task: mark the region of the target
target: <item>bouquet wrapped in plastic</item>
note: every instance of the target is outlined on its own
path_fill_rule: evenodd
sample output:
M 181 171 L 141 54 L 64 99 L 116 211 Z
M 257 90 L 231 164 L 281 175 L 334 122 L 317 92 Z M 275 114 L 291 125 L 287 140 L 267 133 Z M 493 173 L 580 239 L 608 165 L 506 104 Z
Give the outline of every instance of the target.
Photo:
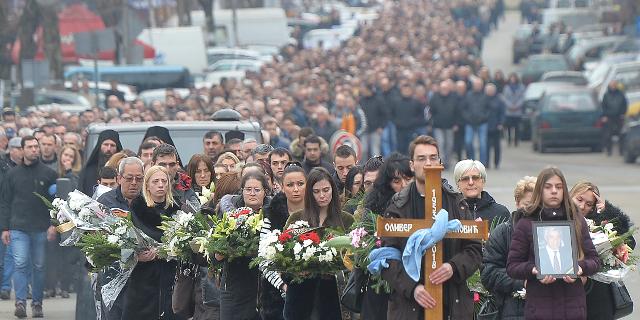
M 284 274 L 295 283 L 301 282 L 308 278 L 337 273 L 345 268 L 337 249 L 327 245 L 327 239 L 322 239 L 319 233 L 319 228 L 310 228 L 306 221 L 297 221 L 292 224 L 285 231 L 274 230 L 265 235 L 260 243 L 257 257 L 253 260 L 253 264 L 264 266 L 267 271 L 276 271 Z
M 182 211 L 178 211 L 174 217 L 164 219 L 160 228 L 165 232 L 162 237 L 158 255 L 168 260 L 175 259 L 185 261 L 189 261 L 194 252 L 192 244 L 195 239 L 200 236 L 204 236 L 211 228 L 209 222 L 211 219 L 201 213 L 189 213 Z
M 110 308 L 127 281 L 137 262 L 136 253 L 152 248 L 159 247 L 158 243 L 133 225 L 128 212 L 120 209 L 110 209 L 77 190 L 70 192 L 66 200 L 57 198 L 50 202 L 45 198 L 37 194 L 45 203 L 49 207 L 52 223 L 60 233 L 72 232 L 67 238 L 59 244 L 63 246 L 75 246 L 79 247 L 93 267 L 93 271 L 103 270 L 109 268 L 117 270 L 117 274 L 107 283 L 102 286 L 101 292 L 103 301 L 106 307 Z
M 210 262 L 214 254 L 223 255 L 227 261 L 231 261 L 236 258 L 241 257 L 255 257 L 258 251 L 258 246 L 263 219 L 262 211 L 256 212 L 248 207 L 241 207 L 230 212 L 224 213 L 221 218 L 213 217 L 211 219 L 213 227 L 204 235 L 195 238 L 195 243 L 198 248 L 198 252 L 203 254 Z
M 637 257 L 632 255 L 633 251 L 629 245 L 632 236 L 636 229 L 635 227 L 623 234 L 619 234 L 614 229 L 615 221 L 602 221 L 600 225 L 596 225 L 593 220 L 585 219 L 590 231 L 590 235 L 602 264 L 601 270 L 589 278 L 606 283 L 618 282 L 624 279 L 629 271 L 635 269 L 637 261 Z

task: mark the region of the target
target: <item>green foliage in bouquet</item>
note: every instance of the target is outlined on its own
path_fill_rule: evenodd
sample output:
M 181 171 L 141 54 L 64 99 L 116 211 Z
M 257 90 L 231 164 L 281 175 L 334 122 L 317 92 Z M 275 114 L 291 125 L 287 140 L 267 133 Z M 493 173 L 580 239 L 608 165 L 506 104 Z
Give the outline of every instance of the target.
M 251 266 L 263 265 L 266 270 L 279 272 L 293 283 L 299 283 L 307 279 L 327 275 L 332 275 L 346 268 L 337 250 L 327 245 L 326 236 L 323 240 L 320 235 L 320 228 L 312 228 L 304 221 L 297 221 L 291 225 L 289 229 L 282 231 L 274 230 L 265 235 L 259 246 L 258 257 L 252 260 Z
M 161 239 L 162 243 L 158 251 L 159 256 L 166 259 L 177 259 L 183 261 L 190 261 L 194 252 L 192 244 L 195 238 L 199 236 L 203 236 L 211 227 L 213 220 L 210 216 L 200 213 L 195 214 L 178 211 L 174 217 L 163 217 L 162 225 L 159 228 L 164 231 L 163 235 Z
M 117 243 L 113 243 L 108 240 L 108 235 L 102 232 L 95 232 L 91 233 L 86 233 L 82 235 L 78 243 L 76 244 L 86 256 L 88 261 L 92 266 L 92 272 L 97 272 L 119 260 L 121 256 L 121 250 Z
M 204 254 L 210 261 L 215 253 L 219 254 L 224 256 L 226 261 L 231 261 L 240 257 L 255 257 L 258 252 L 260 233 L 263 217 L 262 210 L 256 213 L 251 209 L 246 206 L 224 214 L 221 218 L 213 217 L 212 222 L 214 226 L 207 235 L 195 239 L 200 246 L 199 252 Z

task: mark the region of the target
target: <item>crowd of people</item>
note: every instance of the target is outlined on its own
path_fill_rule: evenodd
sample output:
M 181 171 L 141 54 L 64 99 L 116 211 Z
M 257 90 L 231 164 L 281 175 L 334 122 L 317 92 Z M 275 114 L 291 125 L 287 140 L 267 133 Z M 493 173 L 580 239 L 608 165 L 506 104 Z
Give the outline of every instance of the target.
M 11 110 L 4 110 L 0 146 L 6 153 L 0 160 L 0 227 L 2 231 L 2 299 L 9 300 L 12 287 L 15 292 L 15 316 L 27 317 L 27 299 L 31 298 L 31 317 L 43 317 L 43 299 L 59 295 L 65 299 L 73 289 L 77 294 L 76 319 L 185 319 L 185 315 L 173 313 L 172 294 L 176 273 L 192 270 L 198 279 L 188 295 L 193 295 L 193 319 L 338 319 L 349 317 L 340 306 L 339 283 L 333 275 L 292 284 L 284 275 L 249 267 L 243 258 L 227 262 L 224 256 L 214 256 L 223 269 L 222 278 L 212 278 L 205 263 L 186 266 L 160 259 L 154 249 L 138 253 L 138 264 L 113 306 L 104 306 L 99 288 L 115 275 L 107 269 L 92 280 L 85 276 L 84 259 L 77 249 L 59 247 L 60 236 L 50 224 L 48 209 L 35 194 L 51 198 L 65 189 L 78 189 L 108 207 L 129 211 L 135 226 L 157 241 L 162 237 L 161 218 L 199 203 L 198 194 L 215 183 L 215 194 L 200 210 L 213 216 L 244 206 L 265 212 L 264 231 L 284 228 L 295 219 L 307 220 L 311 226 L 326 226 L 347 230 L 364 208 L 391 218 L 424 218 L 424 166 L 442 165 L 454 171 L 453 186 L 443 179 L 443 205 L 451 219 L 490 220 L 500 216 L 508 221 L 498 227 L 484 247 L 478 240 L 445 239 L 445 263 L 428 280 L 445 286 L 443 301 L 435 301 L 420 282 L 410 279 L 399 261 L 391 261 L 381 276 L 392 286 L 389 294 L 366 290 L 360 319 L 421 319 L 422 310 L 443 302 L 448 319 L 472 319 L 473 297 L 464 281 L 480 268 L 484 286 L 499 299 L 502 317 L 548 319 L 560 313 L 567 319 L 607 319 L 612 305 L 595 310 L 589 301 L 609 297 L 605 287 L 586 279 L 536 279 L 531 241 L 531 220 L 571 220 L 577 227 L 581 275 L 586 276 L 598 271 L 599 263 L 581 216 L 604 220 L 614 216 L 625 222 L 620 232 L 629 227 L 629 218 L 602 198 L 596 186 L 586 183 L 576 185 L 570 193 L 563 175 L 557 168 L 544 169 L 536 178 L 526 177 L 515 186 L 515 206 L 497 203 L 484 189 L 487 182 L 487 168 L 500 166 L 500 131 L 507 129 L 509 142 L 517 145 L 524 87 L 514 73 L 507 78 L 499 70 L 492 76 L 479 59 L 483 37 L 498 23 L 503 5 L 501 0 L 468 0 L 460 1 L 385 1 L 378 20 L 363 27 L 338 50 L 284 48 L 281 61 L 275 60 L 242 81 L 229 79 L 206 90 L 193 90 L 186 98 L 167 88 L 165 101 L 125 101 L 115 83 L 102 108 L 97 107 L 75 115 L 56 110 L 19 115 Z M 243 120 L 259 121 L 267 138 L 262 143 L 239 132 L 207 132 L 202 139 L 202 153 L 181 160 L 169 132 L 164 127 L 150 127 L 137 150 L 123 149 L 117 131 L 103 130 L 93 151 L 83 154 L 87 125 L 96 122 L 137 122 L 159 120 L 204 120 L 215 111 L 228 108 L 238 110 Z M 358 136 L 365 146 L 361 159 L 351 147 L 343 145 L 330 155 L 328 142 L 338 128 Z M 407 239 L 382 238 L 383 245 L 403 250 Z M 529 290 L 526 302 L 514 298 L 512 293 L 526 286 Z M 363 194 L 360 205 L 347 201 Z M 80 83 L 73 90 L 88 94 Z M 594 288 L 587 295 L 581 283 Z

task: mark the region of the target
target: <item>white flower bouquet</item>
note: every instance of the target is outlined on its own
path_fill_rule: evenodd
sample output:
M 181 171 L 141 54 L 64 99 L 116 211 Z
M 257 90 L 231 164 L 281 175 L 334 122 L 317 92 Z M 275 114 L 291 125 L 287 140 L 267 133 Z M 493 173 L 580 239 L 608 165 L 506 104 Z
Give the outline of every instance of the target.
M 633 251 L 629 245 L 632 236 L 636 229 L 635 227 L 623 234 L 619 234 L 615 229 L 615 220 L 610 221 L 604 220 L 598 226 L 592 219 L 585 219 L 590 231 L 590 236 L 595 247 L 602 264 L 601 269 L 595 274 L 589 277 L 595 280 L 606 283 L 617 282 L 622 281 L 628 272 L 636 268 L 637 257 L 632 255 Z
M 336 249 L 327 245 L 327 239 L 321 239 L 318 228 L 310 228 L 308 223 L 304 221 L 297 221 L 284 231 L 274 230 L 265 235 L 260 243 L 257 256 L 252 263 L 258 265 L 265 266 L 266 270 L 284 273 L 293 282 L 301 282 L 308 278 L 335 273 L 345 268 L 341 257 Z

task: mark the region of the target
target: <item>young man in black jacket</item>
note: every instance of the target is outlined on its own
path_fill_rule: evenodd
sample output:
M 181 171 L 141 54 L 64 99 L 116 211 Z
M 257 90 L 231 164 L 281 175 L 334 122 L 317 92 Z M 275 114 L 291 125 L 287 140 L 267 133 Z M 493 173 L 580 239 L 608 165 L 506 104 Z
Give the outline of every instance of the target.
M 0 190 L 0 226 L 2 230 L 2 240 L 5 245 L 10 245 L 15 265 L 14 282 L 16 294 L 16 303 L 15 316 L 19 318 L 26 318 L 26 305 L 27 287 L 29 282 L 28 275 L 32 274 L 32 317 L 43 317 L 42 305 L 45 271 L 45 256 L 46 240 L 52 241 L 56 239 L 56 230 L 50 223 L 49 210 L 45 205 L 34 193 L 49 197 L 49 187 L 56 183 L 57 173 L 39 161 L 40 149 L 37 139 L 32 136 L 25 136 L 21 143 L 24 153 L 23 163 L 9 171 L 2 183 Z M 27 268 L 33 268 L 30 272 Z

